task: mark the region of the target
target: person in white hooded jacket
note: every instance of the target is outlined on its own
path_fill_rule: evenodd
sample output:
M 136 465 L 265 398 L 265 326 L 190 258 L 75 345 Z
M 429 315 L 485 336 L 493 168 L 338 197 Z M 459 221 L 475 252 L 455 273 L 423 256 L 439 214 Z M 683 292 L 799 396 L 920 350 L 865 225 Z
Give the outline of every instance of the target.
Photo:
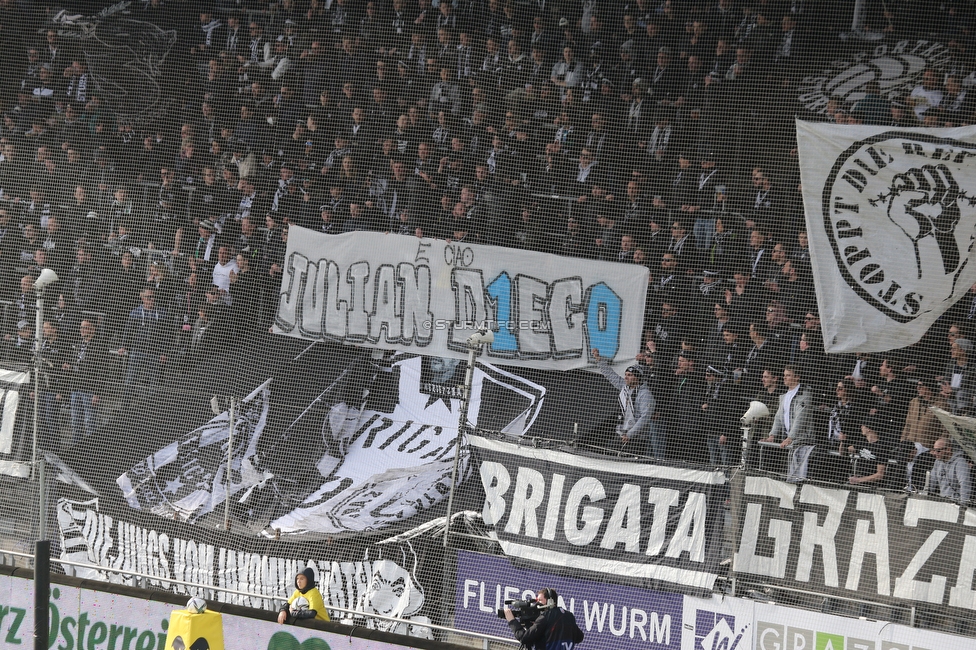
M 616 440 L 609 435 L 610 426 L 606 426 L 603 441 L 608 449 L 616 448 L 620 450 L 639 455 L 645 455 L 652 424 L 652 419 L 656 405 L 653 395 L 643 380 L 644 369 L 639 363 L 629 366 L 622 377 L 612 369 L 607 360 L 602 357 L 597 349 L 593 349 L 591 353 L 597 364 L 597 368 L 612 385 L 619 390 L 618 399 L 619 412 L 615 416 L 616 424 L 611 428 L 616 435 Z M 614 422 L 614 416 L 610 415 L 609 422 Z
M 936 459 L 929 476 L 927 490 L 933 494 L 937 486 L 940 496 L 962 504 L 968 504 L 971 494 L 971 480 L 969 463 L 966 454 L 960 449 L 955 449 L 950 439 L 944 437 L 938 439 L 933 445 L 931 452 Z

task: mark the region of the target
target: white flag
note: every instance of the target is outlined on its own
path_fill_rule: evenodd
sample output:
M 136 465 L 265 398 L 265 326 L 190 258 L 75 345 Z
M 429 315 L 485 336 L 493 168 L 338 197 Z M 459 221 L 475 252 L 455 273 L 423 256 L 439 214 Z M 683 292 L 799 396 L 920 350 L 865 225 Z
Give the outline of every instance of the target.
M 900 348 L 917 342 L 940 315 L 966 294 L 976 280 L 973 245 L 976 240 L 976 127 L 941 129 L 837 125 L 796 121 L 803 197 L 813 270 L 826 352 L 874 352 Z

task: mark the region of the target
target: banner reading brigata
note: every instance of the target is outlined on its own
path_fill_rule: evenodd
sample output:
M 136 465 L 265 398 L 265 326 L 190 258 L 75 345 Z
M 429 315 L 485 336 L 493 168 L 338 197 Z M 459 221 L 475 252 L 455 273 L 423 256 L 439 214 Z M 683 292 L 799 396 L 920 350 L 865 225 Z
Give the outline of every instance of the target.
M 486 354 L 493 363 L 563 370 L 588 366 L 591 348 L 599 349 L 601 356 L 627 362 L 639 352 L 648 270 L 641 265 L 608 263 L 481 245 L 362 232 L 331 236 L 292 226 L 290 232 L 274 332 L 311 340 L 331 340 L 363 346 L 417 352 L 433 356 L 463 358 L 467 355 L 466 341 L 476 330 L 486 326 L 494 331 L 494 340 Z
M 733 566 L 736 573 L 754 575 L 766 582 L 793 588 L 869 600 L 950 607 L 976 611 L 976 527 L 976 510 L 945 501 L 807 484 L 801 486 L 761 476 L 748 476 L 745 480 L 742 525 Z
M 721 558 L 723 509 L 720 487 L 726 482 L 722 471 L 698 470 L 582 456 L 556 450 L 535 448 L 472 435 L 468 440 L 474 455 L 474 474 L 480 474 L 484 497 L 482 517 L 507 556 L 535 562 L 552 571 L 581 570 L 611 582 L 641 585 L 659 581 L 697 588 L 712 589 Z
M 803 196 L 811 257 L 826 352 L 873 352 L 899 348 L 917 342 L 937 318 L 962 297 L 976 281 L 976 262 L 972 259 L 976 219 L 976 127 L 948 129 L 893 129 L 882 127 L 796 122 Z

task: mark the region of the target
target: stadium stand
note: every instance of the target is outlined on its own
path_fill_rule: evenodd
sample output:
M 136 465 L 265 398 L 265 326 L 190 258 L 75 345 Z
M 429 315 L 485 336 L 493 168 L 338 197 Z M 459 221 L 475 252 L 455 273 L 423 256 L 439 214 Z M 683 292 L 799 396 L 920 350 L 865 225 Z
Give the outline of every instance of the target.
M 832 0 L 248 0 L 43 3 L 2 0 L 0 19 L 6 45 L 0 70 L 0 294 L 3 364 L 11 369 L 32 366 L 34 341 L 34 280 L 44 268 L 58 273 L 43 324 L 39 443 L 102 494 L 115 491 L 158 450 L 197 426 L 211 395 L 245 397 L 270 376 L 295 379 L 264 431 L 277 430 L 254 450 L 277 481 L 274 492 L 234 506 L 235 517 L 250 521 L 241 534 L 259 537 L 319 487 L 304 479 L 321 456 L 320 434 L 288 426 L 322 390 L 368 376 L 371 395 L 378 395 L 390 360 L 327 342 L 311 351 L 273 332 L 292 226 L 327 235 L 373 232 L 550 254 L 567 270 L 581 259 L 647 267 L 649 279 L 639 352 L 625 373 L 559 372 L 520 374 L 548 387 L 551 410 L 525 437 L 571 443 L 582 453 L 712 469 L 739 466 L 742 448 L 739 418 L 753 399 L 767 403 L 772 417 L 758 424 L 751 470 L 839 485 L 929 494 L 969 504 L 969 465 L 960 450 L 944 452 L 948 435 L 929 405 L 966 417 L 976 410 L 976 369 L 968 364 L 976 336 L 976 284 L 912 346 L 880 353 L 825 354 L 805 218 L 794 119 L 841 125 L 956 127 L 976 124 L 976 5 L 972 2 L 856 2 Z M 130 491 L 119 502 L 147 512 L 160 504 Z M 792 399 L 802 400 L 810 415 L 800 425 L 790 416 Z M 644 396 L 637 414 L 623 402 L 637 383 Z M 29 404 L 17 424 L 29 429 Z

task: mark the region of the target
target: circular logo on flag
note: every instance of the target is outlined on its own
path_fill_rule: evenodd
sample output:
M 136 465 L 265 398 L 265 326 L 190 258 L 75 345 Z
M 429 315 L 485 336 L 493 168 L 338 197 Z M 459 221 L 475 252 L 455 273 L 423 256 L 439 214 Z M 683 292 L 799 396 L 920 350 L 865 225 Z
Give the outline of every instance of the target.
M 911 90 L 926 67 L 942 67 L 950 61 L 951 53 L 945 45 L 927 40 L 902 40 L 893 44 L 881 43 L 871 49 L 853 53 L 830 62 L 829 66 L 816 73 L 805 76 L 798 85 L 798 101 L 806 110 L 816 113 L 825 113 L 829 100 L 834 99 L 845 102 L 856 102 L 865 96 L 864 89 L 867 83 L 873 81 L 878 82 L 882 95 L 889 99 Z
M 835 162 L 825 184 L 822 198 L 825 229 L 833 249 L 837 266 L 849 286 L 864 300 L 895 321 L 906 323 L 940 305 L 951 304 L 967 291 L 976 278 L 976 268 L 969 262 L 976 236 L 976 144 L 906 132 L 886 132 L 852 144 Z

